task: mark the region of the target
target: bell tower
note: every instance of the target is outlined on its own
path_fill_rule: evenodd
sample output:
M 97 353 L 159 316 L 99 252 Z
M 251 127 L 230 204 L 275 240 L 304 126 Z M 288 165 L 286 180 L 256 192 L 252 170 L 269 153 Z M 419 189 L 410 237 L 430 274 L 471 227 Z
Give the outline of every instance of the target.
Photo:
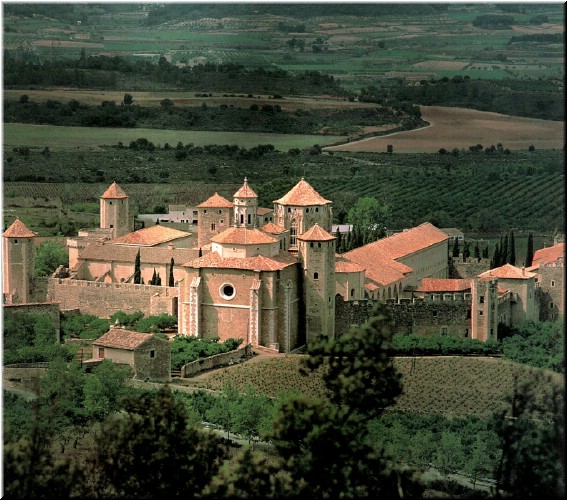
M 257 227 L 257 219 L 258 197 L 257 195 L 247 183 L 247 178 L 245 178 L 243 186 L 235 193 L 233 198 L 234 210 L 234 227 L 243 227 L 252 229 Z
M 121 187 L 114 181 L 100 198 L 100 227 L 103 229 L 112 229 L 112 238 L 122 236 L 132 231 L 129 214 L 129 198 Z
M 7 229 L 3 235 L 3 289 L 4 299 L 6 303 L 25 303 L 30 302 L 35 261 L 35 250 L 33 238 L 37 235 L 28 229 L 23 222 L 16 218 L 16 221 Z
M 298 255 L 303 265 L 304 283 L 303 289 L 306 319 L 306 343 L 314 341 L 319 334 L 332 339 L 335 335 L 335 294 L 336 290 L 335 277 L 335 238 L 316 223 L 312 228 L 297 237 L 298 243 Z

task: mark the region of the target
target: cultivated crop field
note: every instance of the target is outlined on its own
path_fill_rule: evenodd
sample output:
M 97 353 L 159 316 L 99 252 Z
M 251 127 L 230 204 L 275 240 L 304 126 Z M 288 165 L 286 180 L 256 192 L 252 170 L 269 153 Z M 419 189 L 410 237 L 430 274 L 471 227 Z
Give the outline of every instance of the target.
M 403 392 L 393 409 L 423 413 L 436 413 L 448 416 L 461 416 L 473 414 L 485 416 L 507 409 L 506 398 L 513 390 L 515 377 L 520 382 L 533 380 L 534 369 L 499 358 L 469 357 L 425 357 L 409 358 L 401 357 L 394 360 L 395 366 L 402 376 Z M 314 372 L 306 377 L 299 374 L 303 356 L 291 355 L 285 357 L 271 359 L 220 369 L 196 380 L 193 385 L 205 389 L 221 391 L 226 384 L 231 384 L 239 390 L 243 390 L 249 385 L 271 397 L 277 397 L 284 387 L 291 392 L 297 392 L 307 397 L 326 398 L 326 391 L 321 376 L 321 372 Z M 561 387 L 565 384 L 560 375 L 548 372 L 554 383 Z M 540 389 L 542 396 L 547 393 L 548 388 L 543 385 Z
M 386 151 L 387 145 L 391 144 L 397 153 L 438 152 L 442 147 L 448 150 L 466 148 L 477 143 L 487 147 L 500 143 L 509 150 L 527 150 L 531 144 L 538 149 L 563 149 L 565 142 L 565 126 L 564 122 L 516 117 L 468 109 L 437 106 L 421 106 L 422 118 L 430 123 L 429 127 L 377 137 L 326 148 L 329 151 L 374 152 Z

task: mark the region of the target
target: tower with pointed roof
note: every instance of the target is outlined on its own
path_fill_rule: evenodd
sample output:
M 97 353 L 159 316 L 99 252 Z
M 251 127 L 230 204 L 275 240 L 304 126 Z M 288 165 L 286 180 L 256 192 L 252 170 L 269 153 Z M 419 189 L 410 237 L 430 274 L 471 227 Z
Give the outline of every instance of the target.
M 28 229 L 22 221 L 16 219 L 14 223 L 3 233 L 3 287 L 4 301 L 7 303 L 26 303 L 30 301 L 35 260 L 35 250 L 33 238 L 37 235 Z
M 304 275 L 303 291 L 305 311 L 305 331 L 307 344 L 315 340 L 318 335 L 323 335 L 333 339 L 335 334 L 335 297 L 336 291 L 335 268 L 335 237 L 317 224 L 298 237 L 298 255 L 303 265 Z
M 202 248 L 209 244 L 212 238 L 229 228 L 232 217 L 233 203 L 229 201 L 222 196 L 215 192 L 212 196 L 197 206 L 198 212 L 198 247 Z
M 233 198 L 234 212 L 233 225 L 236 227 L 255 228 L 258 226 L 257 221 L 258 197 L 257 195 L 248 184 L 247 179 L 245 177 L 243 186 L 234 194 Z
M 112 229 L 112 237 L 119 237 L 131 232 L 133 228 L 131 222 L 129 212 L 129 197 L 121 187 L 114 181 L 100 198 L 100 227 L 103 229 Z
M 323 198 L 303 177 L 288 193 L 281 198 L 274 201 L 274 215 L 276 224 L 283 227 L 290 232 L 290 250 L 297 250 L 298 246 L 298 236 L 304 233 L 316 224 L 327 232 L 331 232 L 332 216 L 332 202 Z

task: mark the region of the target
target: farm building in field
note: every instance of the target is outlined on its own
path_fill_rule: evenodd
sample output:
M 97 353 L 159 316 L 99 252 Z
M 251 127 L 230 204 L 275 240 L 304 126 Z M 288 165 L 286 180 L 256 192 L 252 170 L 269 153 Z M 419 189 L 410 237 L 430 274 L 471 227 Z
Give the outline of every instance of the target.
M 92 342 L 93 350 L 93 355 L 89 363 L 95 363 L 105 359 L 109 359 L 116 363 L 127 364 L 133 368 L 134 378 L 164 381 L 170 381 L 171 367 L 171 357 L 169 344 L 167 340 L 159 338 L 151 334 L 130 331 L 118 326 L 114 326 L 98 339 Z
M 507 265 L 461 280 L 447 279 L 451 236 L 427 222 L 339 255 L 336 251 L 336 239 L 332 232 L 332 205 L 303 178 L 290 191 L 275 201 L 273 210 L 258 208 L 258 197 L 246 179 L 230 200 L 216 193 L 197 205 L 197 234 L 156 225 L 136 231 L 131 231 L 127 194 L 114 182 L 101 197 L 101 228 L 80 231 L 78 237 L 69 239 L 70 268 L 54 274 L 49 280 L 47 300 L 58 302 L 61 308 L 107 317 L 120 310 L 131 313 L 139 310 L 148 315 L 166 313 L 178 316 L 178 333 L 205 338 L 242 338 L 244 342 L 288 353 L 321 335 L 330 337 L 370 318 L 373 304 L 385 303 L 393 313 L 397 333 L 438 333 L 489 340 L 497 338 L 499 324 L 509 325 L 529 319 L 562 317 L 563 313 L 563 245 L 536 252 L 533 266 L 526 270 Z M 32 267 L 32 254 L 22 252 L 22 244 L 33 236 L 30 231 L 15 237 L 13 227 L 4 234 L 5 257 L 4 301 L 29 295 L 25 276 Z

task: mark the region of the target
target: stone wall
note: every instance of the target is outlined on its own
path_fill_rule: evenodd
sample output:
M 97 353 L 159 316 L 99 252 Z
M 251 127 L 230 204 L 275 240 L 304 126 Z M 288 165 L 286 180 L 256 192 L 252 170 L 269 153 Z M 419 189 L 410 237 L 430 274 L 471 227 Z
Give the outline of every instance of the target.
M 3 306 L 6 311 L 10 311 L 16 313 L 22 313 L 36 315 L 47 315 L 52 319 L 58 342 L 60 341 L 60 329 L 61 325 L 60 318 L 60 309 L 58 303 L 50 302 L 44 302 L 42 303 L 14 304 L 6 304 Z
M 385 305 L 392 314 L 393 324 L 392 330 L 394 334 L 408 334 L 412 333 L 424 335 L 428 335 L 445 333 L 462 337 L 470 334 L 470 300 L 457 300 L 453 301 L 442 301 L 438 302 L 422 301 L 395 303 Z M 344 333 L 352 327 L 358 327 L 373 316 L 375 301 L 367 300 L 344 302 L 339 295 L 336 301 L 336 334 Z
M 181 378 L 186 378 L 202 371 L 212 369 L 227 364 L 231 364 L 235 361 L 252 355 L 253 349 L 251 344 L 249 344 L 236 350 L 211 356 L 209 357 L 191 362 L 181 367 Z
M 466 279 L 475 278 L 482 273 L 490 269 L 490 259 L 485 259 L 481 258 L 480 263 L 477 258 L 469 257 L 466 262 L 462 262 L 462 257 L 452 259 L 452 278 L 461 279 Z
M 66 279 L 50 278 L 48 289 L 48 296 L 51 301 L 59 302 L 61 310 L 78 309 L 81 314 L 91 314 L 103 318 L 108 318 L 115 312 L 121 310 L 130 314 L 139 310 L 147 316 L 165 313 L 177 316 L 178 287 L 157 286 L 127 283 L 97 283 L 89 281 Z

